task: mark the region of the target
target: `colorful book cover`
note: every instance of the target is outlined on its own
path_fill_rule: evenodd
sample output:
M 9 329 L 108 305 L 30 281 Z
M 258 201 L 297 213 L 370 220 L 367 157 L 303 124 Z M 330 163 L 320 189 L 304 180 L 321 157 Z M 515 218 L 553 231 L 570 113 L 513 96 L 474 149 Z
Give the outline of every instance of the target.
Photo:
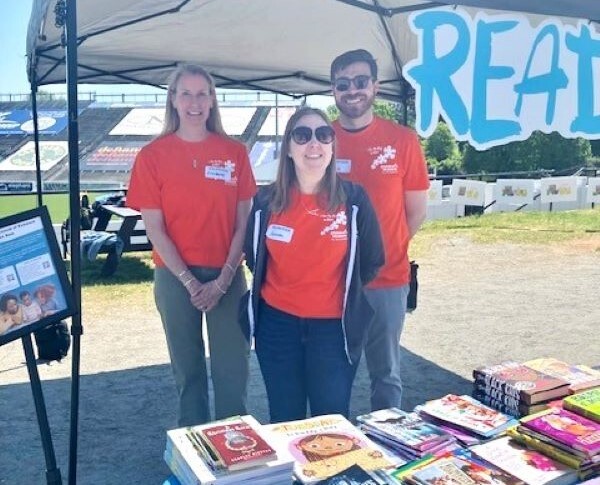
M 287 444 L 287 449 L 295 460 L 294 472 L 297 479 L 304 483 L 312 483 L 330 477 L 355 464 L 368 471 L 391 467 L 395 467 L 399 460 L 368 439 L 365 435 L 341 415 L 324 415 L 303 420 L 272 424 L 264 427 L 271 433 Z
M 539 358 L 522 363 L 526 366 L 548 375 L 567 381 L 570 385 L 570 391 L 573 392 L 600 386 L 600 371 L 581 365 L 572 365 L 554 358 Z
M 567 381 L 550 376 L 531 368 L 513 361 L 507 361 L 496 365 L 480 367 L 473 371 L 473 375 L 476 385 L 481 385 L 487 389 L 486 393 L 497 399 L 497 395 L 492 395 L 491 390 L 495 389 L 500 394 L 512 397 L 527 404 L 532 404 L 569 395 L 569 385 Z
M 563 400 L 563 406 L 567 409 L 571 410 L 579 414 L 587 417 L 596 421 L 600 421 L 600 387 L 583 392 L 578 393 L 568 397 Z
M 379 485 L 379 482 L 375 480 L 372 476 L 358 465 L 352 465 L 352 466 L 324 480 L 317 482 L 317 485 Z
M 517 425 L 517 421 L 510 416 L 493 409 L 466 395 L 461 396 L 450 394 L 439 399 L 428 401 L 419 408 L 421 412 L 440 420 L 444 421 L 485 437 L 489 437 L 494 436 L 502 432 L 508 427 Z
M 369 429 L 374 431 L 378 434 L 382 434 L 395 441 L 402 443 L 418 450 L 426 449 L 434 443 L 445 440 L 450 439 L 450 436 L 434 425 L 425 422 L 418 414 L 405 412 L 396 408 L 392 408 L 377 411 L 357 417 L 357 421 L 362 424 L 367 432 Z
M 235 470 L 257 465 L 276 458 L 276 452 L 260 435 L 258 429 L 254 427 L 243 417 L 232 421 L 207 427 L 201 427 L 199 432 L 204 442 L 217 453 L 220 460 L 227 469 Z
M 474 460 L 465 456 L 447 456 L 430 463 L 416 470 L 409 475 L 412 479 L 420 483 L 427 484 L 433 484 L 472 485 L 477 484 L 488 485 L 492 484 L 497 485 L 525 485 L 524 482 L 506 472 L 495 467 L 486 466 L 482 460 Z
M 578 478 L 575 470 L 537 451 L 528 449 L 506 437 L 502 437 L 480 445 L 472 446 L 471 451 L 492 464 L 531 485 L 568 485 L 577 482 Z
M 584 417 L 564 409 L 554 408 L 521 419 L 522 425 L 539 433 L 546 435 L 555 440 L 575 449 L 583 452 L 590 457 L 600 453 L 600 424 Z

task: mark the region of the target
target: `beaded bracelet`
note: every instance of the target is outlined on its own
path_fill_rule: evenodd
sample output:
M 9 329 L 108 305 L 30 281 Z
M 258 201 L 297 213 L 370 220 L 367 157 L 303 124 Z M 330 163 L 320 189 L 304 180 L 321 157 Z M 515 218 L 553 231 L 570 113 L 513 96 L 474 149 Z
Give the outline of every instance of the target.
M 186 269 L 177 274 L 177 278 L 181 280 L 182 277 L 188 273 L 191 273 L 189 269 L 187 267 Z
M 236 269 L 230 264 L 226 262 L 224 266 L 228 268 L 234 273 L 235 273 Z
M 188 287 L 194 280 L 194 278 L 190 278 L 190 279 L 186 281 L 183 283 L 184 287 L 188 288 Z
M 222 294 L 226 294 L 226 290 L 225 290 L 221 287 L 217 281 L 218 280 L 214 280 L 215 284 L 217 288 Z

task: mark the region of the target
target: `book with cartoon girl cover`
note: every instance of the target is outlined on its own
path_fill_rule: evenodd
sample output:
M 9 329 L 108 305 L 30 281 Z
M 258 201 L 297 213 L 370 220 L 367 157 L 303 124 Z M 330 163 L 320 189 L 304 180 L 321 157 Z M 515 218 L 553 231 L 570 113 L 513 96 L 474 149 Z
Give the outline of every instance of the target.
M 334 475 L 346 469 L 355 464 L 368 471 L 372 471 L 395 467 L 401 460 L 388 453 L 369 439 L 346 419 L 340 415 L 333 414 L 315 417 L 309 419 L 272 424 L 264 426 L 271 434 L 286 442 L 288 450 L 295 460 L 294 473 L 297 479 L 304 484 L 318 482 Z
M 600 371 L 596 370 L 584 365 L 573 365 L 555 358 L 539 358 L 522 363 L 526 366 L 548 375 L 565 380 L 570 384 L 569 388 L 571 392 L 575 392 L 600 386 Z
M 600 453 L 600 424 L 584 417 L 561 408 L 554 408 L 521 419 L 522 425 L 537 432 L 547 436 L 576 450 L 580 450 L 589 456 L 594 456 Z
M 427 402 L 419 407 L 419 412 L 445 422 L 455 425 L 484 437 L 491 437 L 499 434 L 509 427 L 514 426 L 518 424 L 517 420 L 510 416 L 493 409 L 466 395 L 460 395 L 449 394 L 441 398 Z
M 575 470 L 537 451 L 529 449 L 513 441 L 508 437 L 502 437 L 483 444 L 472 446 L 471 451 L 493 465 L 507 472 L 530 485 L 569 485 L 577 482 L 578 478 Z

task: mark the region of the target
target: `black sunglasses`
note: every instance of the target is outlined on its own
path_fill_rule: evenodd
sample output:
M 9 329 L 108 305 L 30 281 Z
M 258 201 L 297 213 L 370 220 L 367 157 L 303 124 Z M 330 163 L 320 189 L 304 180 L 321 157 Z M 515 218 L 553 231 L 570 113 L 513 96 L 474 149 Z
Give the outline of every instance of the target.
M 313 134 L 312 128 L 305 126 L 296 126 L 291 132 L 291 137 L 294 142 L 299 145 L 304 145 L 311 141 Z M 335 132 L 329 125 L 318 126 L 314 131 L 314 135 L 318 142 L 325 144 L 331 144 L 335 137 Z
M 372 81 L 372 77 L 367 75 L 359 75 L 352 78 L 344 77 L 337 78 L 334 82 L 334 86 L 335 90 L 342 92 L 349 90 L 352 84 L 354 85 L 356 89 L 363 89 L 367 88 L 370 82 Z

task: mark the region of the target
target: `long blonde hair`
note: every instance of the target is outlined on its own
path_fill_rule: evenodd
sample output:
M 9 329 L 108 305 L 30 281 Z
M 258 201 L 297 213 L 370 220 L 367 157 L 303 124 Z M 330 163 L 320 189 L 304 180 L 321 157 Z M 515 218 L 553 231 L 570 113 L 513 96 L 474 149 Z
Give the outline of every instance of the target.
M 274 191 L 270 206 L 271 212 L 280 213 L 289 208 L 291 196 L 291 188 L 297 184 L 297 176 L 293 160 L 289 155 L 291 133 L 300 119 L 309 115 L 318 115 L 328 126 L 332 127 L 326 115 L 321 109 L 309 107 L 302 107 L 291 116 L 286 126 L 280 151 L 280 160 L 276 179 L 273 185 Z M 346 199 L 340 180 L 336 172 L 335 154 L 336 142 L 334 138 L 332 149 L 332 158 L 319 185 L 318 192 L 318 200 L 320 205 L 329 212 L 334 212 Z
M 223 128 L 216 96 L 215 82 L 211 75 L 205 69 L 198 65 L 194 64 L 180 64 L 171 75 L 169 82 L 163 127 L 161 132 L 159 138 L 170 134 L 176 132 L 179 127 L 180 123 L 179 115 L 173 105 L 173 99 L 176 95 L 177 84 L 183 75 L 199 75 L 206 79 L 208 83 L 213 103 L 206 123 L 207 131 L 228 137 Z

